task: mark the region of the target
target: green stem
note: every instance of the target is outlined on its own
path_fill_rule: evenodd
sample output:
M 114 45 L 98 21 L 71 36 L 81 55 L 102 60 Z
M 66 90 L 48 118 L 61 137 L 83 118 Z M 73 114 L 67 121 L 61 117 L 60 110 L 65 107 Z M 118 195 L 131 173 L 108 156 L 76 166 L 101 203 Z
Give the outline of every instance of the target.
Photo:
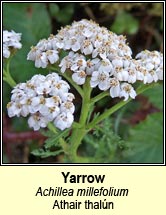
M 100 116 L 96 118 L 91 122 L 87 125 L 87 129 L 89 130 L 93 128 L 97 124 L 112 114 L 125 105 L 130 101 L 131 101 L 131 98 L 126 101 L 122 101 L 115 105 L 111 108 L 107 110 L 105 110 L 103 114 L 99 115 Z
M 10 74 L 7 74 L 6 72 L 2 75 L 4 75 L 3 78 L 4 81 L 10 85 L 11 88 L 12 86 L 12 89 L 15 85 L 16 87 L 16 83 L 13 79 Z
M 158 82 L 153 82 L 155 83 L 147 84 L 146 85 L 144 84 L 139 86 L 136 91 L 137 92 L 137 96 L 138 95 L 149 89 L 159 85 L 161 84 Z
M 109 92 L 107 91 L 105 91 L 103 92 L 91 99 L 91 104 L 93 104 L 105 97 L 109 95 Z
M 70 146 L 68 154 L 68 157 L 71 162 L 80 162 L 79 157 L 77 154 L 77 152 L 79 145 L 80 145 L 83 138 L 87 132 L 85 128 L 75 128 L 77 129 L 73 129 L 70 141 Z
M 82 102 L 82 107 L 80 116 L 79 125 L 80 123 L 83 127 L 86 123 L 86 121 L 89 113 L 90 105 L 91 105 L 90 102 L 91 93 L 92 89 L 90 85 L 90 78 L 87 78 L 87 79 L 84 85 L 83 86 L 83 90 L 84 94 Z
M 6 65 L 6 69 L 7 70 L 3 69 L 3 80 L 7 83 L 13 88 L 15 85 L 16 87 L 16 83 L 12 77 L 10 73 L 10 62 L 11 58 L 7 59 Z
M 90 98 L 92 89 L 90 86 L 90 80 L 88 77 L 83 87 L 83 92 L 84 92 L 83 96 L 81 112 L 79 122 L 80 127 L 75 127 L 73 128 L 71 137 L 70 142 L 69 159 L 73 162 L 87 162 L 88 160 L 88 158 L 82 158 L 78 156 L 77 155 L 77 150 L 79 146 L 80 145 L 83 138 L 87 132 L 86 127 L 87 118 L 89 113 L 90 105 Z
M 122 101 L 115 105 L 111 108 L 105 111 L 104 112 L 104 113 L 100 115 L 100 116 L 96 118 L 91 122 L 88 124 L 86 128 L 88 129 L 86 130 L 90 130 L 96 126 L 96 124 L 97 124 L 112 114 L 118 110 L 122 107 L 124 106 L 132 100 L 131 98 L 126 101 Z M 143 85 L 138 87 L 136 91 L 137 92 L 137 96 L 138 95 L 143 92 L 149 89 L 150 88 L 154 87 L 155 86 L 159 84 L 157 83 L 153 83 L 151 84 Z

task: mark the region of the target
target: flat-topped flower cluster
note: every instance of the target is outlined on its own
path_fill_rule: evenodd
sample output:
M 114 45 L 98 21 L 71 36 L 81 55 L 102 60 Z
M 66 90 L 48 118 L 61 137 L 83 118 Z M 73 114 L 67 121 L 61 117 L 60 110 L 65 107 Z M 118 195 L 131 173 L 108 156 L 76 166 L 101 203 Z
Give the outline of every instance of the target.
M 21 33 L 17 33 L 12 30 L 11 32 L 10 32 L 6 30 L 4 30 L 3 33 L 3 57 L 5 58 L 9 58 L 11 54 L 11 50 L 14 49 L 20 49 L 22 46 L 21 42 L 20 44 L 21 37 Z
M 137 95 L 135 90 L 133 84 L 138 81 L 148 84 L 159 80 L 163 80 L 163 54 L 157 51 L 151 51 L 146 50 L 137 54 L 135 60 L 132 56 L 132 52 L 126 41 L 126 37 L 111 32 L 104 27 L 101 27 L 93 21 L 83 20 L 77 22 L 73 22 L 71 26 L 67 26 L 61 29 L 56 35 L 52 35 L 47 39 L 40 40 L 35 47 L 33 46 L 26 59 L 34 61 L 37 68 L 49 68 L 50 64 L 54 68 L 58 68 L 58 74 L 68 73 L 74 82 L 79 85 L 83 85 L 89 76 L 90 82 L 90 88 L 98 87 L 101 91 L 105 91 L 109 90 L 110 96 L 113 98 L 118 97 L 123 98 L 125 102 L 130 98 L 134 99 Z M 63 81 L 57 73 L 52 73 L 46 76 L 40 75 L 36 75 L 30 80 L 25 83 L 21 83 L 13 88 L 11 100 L 7 106 L 9 117 L 20 116 L 26 117 L 30 115 L 28 120 L 29 126 L 36 130 L 46 127 L 49 122 L 53 122 L 56 127 L 62 130 L 70 127 L 74 119 L 73 115 L 75 108 L 73 103 L 74 95 L 69 92 L 70 87 L 67 82 Z M 21 48 L 20 38 L 21 34 L 13 32 L 3 31 L 3 56 L 7 59 L 10 55 L 11 48 L 17 49 Z
M 31 80 L 30 80 L 25 83 L 21 83 L 15 86 L 12 91 L 11 102 L 9 102 L 7 106 L 8 112 L 9 117 L 18 116 L 28 117 L 26 116 L 30 115 L 28 121 L 29 127 L 31 127 L 35 130 L 39 130 L 41 126 L 43 128 L 47 126 L 49 122 L 53 122 L 56 127 L 62 130 L 66 128 L 70 127 L 74 119 L 73 115 L 75 108 L 73 103 L 74 95 L 68 92 L 70 87 L 66 81 L 62 80 L 60 76 L 56 73 L 52 73 L 45 76 L 41 75 L 37 75 L 33 76 Z
M 101 91 L 109 90 L 111 98 L 118 97 L 124 97 L 124 101 L 130 97 L 134 99 L 136 95 L 136 93 L 132 85 L 137 81 L 141 81 L 145 84 L 158 81 L 163 79 L 163 55 L 159 52 L 156 51 L 150 52 L 146 50 L 138 54 L 134 60 L 132 57 L 132 51 L 126 42 L 126 38 L 121 35 L 119 36 L 103 27 L 101 27 L 93 21 L 83 20 L 74 23 L 70 26 L 66 26 L 59 31 L 57 35 L 52 35 L 47 39 L 41 40 L 36 46 L 32 47 L 27 57 L 28 60 L 35 61 L 35 66 L 45 68 L 51 64 L 55 64 L 59 66 L 62 73 L 66 72 L 70 72 L 73 80 L 75 82 L 79 85 L 83 85 L 85 83 L 87 76 L 90 76 L 90 84 L 92 88 L 97 86 Z M 65 51 L 66 57 L 61 57 L 62 51 Z

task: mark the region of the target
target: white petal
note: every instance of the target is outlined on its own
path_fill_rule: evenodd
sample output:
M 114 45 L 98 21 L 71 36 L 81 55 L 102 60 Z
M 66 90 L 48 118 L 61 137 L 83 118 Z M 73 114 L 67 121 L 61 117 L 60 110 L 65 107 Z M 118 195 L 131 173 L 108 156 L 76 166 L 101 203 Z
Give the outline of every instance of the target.
M 120 93 L 120 86 L 114 86 L 116 87 L 111 87 L 110 90 L 110 95 L 112 98 L 117 97 L 119 97 Z
M 134 99 L 135 99 L 136 95 L 137 95 L 135 91 L 136 90 L 131 90 L 130 97 Z
M 79 74 L 79 72 L 75 73 L 73 73 L 72 76 L 73 81 L 77 83 L 79 85 L 81 85 L 85 83 L 85 77 L 81 77 Z
M 107 80 L 105 81 L 99 82 L 98 86 L 100 90 L 104 91 L 108 89 L 109 88 L 109 84 Z

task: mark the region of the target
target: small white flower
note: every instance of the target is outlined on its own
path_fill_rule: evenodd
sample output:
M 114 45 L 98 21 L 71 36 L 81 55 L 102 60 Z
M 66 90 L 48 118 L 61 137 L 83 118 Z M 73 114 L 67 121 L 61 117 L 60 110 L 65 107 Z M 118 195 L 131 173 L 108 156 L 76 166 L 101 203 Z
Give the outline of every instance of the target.
M 151 78 L 149 72 L 145 69 L 147 68 L 142 67 L 141 66 L 137 72 L 137 80 L 143 81 L 144 84 L 149 83 L 149 81 Z
M 26 117 L 27 117 L 30 112 L 29 109 L 30 106 L 28 105 L 23 105 L 21 109 L 21 116 Z
M 156 69 L 156 73 L 158 77 L 159 80 L 163 80 L 163 66 L 160 66 L 160 67 Z
M 42 112 L 42 110 L 46 105 L 46 98 L 42 96 L 36 96 L 38 97 L 33 97 L 31 100 L 31 113 L 40 112 Z
M 91 60 L 88 60 L 87 62 L 86 71 L 87 75 L 90 75 L 94 72 L 92 71 L 97 71 L 100 63 L 99 64 L 100 60 L 99 58 L 95 58 Z
M 79 55 L 81 56 L 76 57 L 76 59 L 74 61 L 72 67 L 71 65 L 71 70 L 74 71 L 81 70 L 85 70 L 87 64 L 85 58 L 86 57 Z
M 97 58 L 95 57 L 99 56 L 103 59 L 106 59 L 107 57 L 107 53 L 105 47 L 101 46 L 102 47 L 99 47 L 93 50 L 92 54 L 92 58 Z
M 68 101 L 67 101 L 63 103 L 62 103 L 60 107 L 62 113 L 63 112 L 69 112 L 73 114 L 75 110 L 75 108 L 72 102 Z
M 75 52 L 78 52 L 76 51 L 80 50 L 81 45 L 79 41 L 78 42 L 78 38 L 74 37 L 70 38 L 69 39 L 64 41 L 65 43 L 64 48 L 68 50 L 70 49 Z
M 51 85 L 50 81 L 44 81 L 46 82 L 42 82 L 36 86 L 36 91 L 38 95 L 44 95 L 42 94 L 47 95 L 51 92 Z
M 49 107 L 48 113 L 50 113 L 46 115 L 48 120 L 51 121 L 53 121 L 58 115 L 59 113 L 60 115 L 60 111 L 59 107 L 55 106 L 53 107 Z
M 56 47 L 60 49 L 62 49 L 64 47 L 64 43 L 63 40 L 61 40 L 59 39 L 56 44 Z
M 68 93 L 68 91 L 70 88 L 69 84 L 65 81 L 61 80 L 57 82 L 54 82 L 51 86 L 51 90 L 50 95 L 56 95 L 61 97 L 62 94 L 67 93 Z
M 118 45 L 118 55 L 121 57 L 127 56 L 131 56 L 132 52 L 130 47 L 125 44 L 124 42 L 120 42 Z
M 36 48 L 42 52 L 44 51 L 48 51 L 47 50 L 52 48 L 52 46 L 49 40 L 43 39 L 42 39 L 37 43 Z
M 51 106 L 49 107 L 45 105 L 46 106 L 42 106 L 44 107 L 40 110 L 41 115 L 45 117 L 48 121 L 53 121 L 60 113 L 60 108 L 57 106 Z
M 127 101 L 129 98 L 130 97 L 133 99 L 135 99 L 136 95 L 136 93 L 133 87 L 131 87 L 133 86 L 127 83 L 123 83 L 122 82 L 121 87 L 120 97 L 124 97 L 124 101 Z
M 37 74 L 33 76 L 30 81 L 26 82 L 30 84 L 28 85 L 35 86 L 36 86 L 42 82 L 43 82 L 47 79 L 46 78 L 45 76 L 40 74 Z
M 85 71 L 81 70 L 82 71 L 77 71 L 72 74 L 72 78 L 74 82 L 75 82 L 79 85 L 80 85 L 84 84 L 86 79 L 86 75 Z
M 128 83 L 135 83 L 137 79 L 137 74 L 135 69 L 130 69 L 129 67 L 128 74 Z
M 26 95 L 20 100 L 19 104 L 20 102 L 21 108 L 21 113 L 20 111 L 21 115 L 21 116 L 25 117 L 28 116 L 29 113 L 33 113 L 31 112 L 31 108 L 32 98 Z
M 35 97 L 37 94 L 35 90 L 36 89 L 36 85 L 35 85 L 31 83 L 27 82 L 25 88 L 23 90 L 25 93 L 26 94 L 30 97 Z
M 7 45 L 3 44 L 3 57 L 5 58 L 9 58 L 10 54 L 10 53 L 9 49 Z
M 122 67 L 115 67 L 114 70 L 114 76 L 120 81 L 128 81 L 129 75 L 128 71 L 127 71 L 125 67 L 125 69 Z
M 130 66 L 132 61 L 130 58 L 131 57 L 124 57 L 122 58 L 123 62 L 123 67 L 125 68 Z
M 21 33 L 17 33 L 12 30 L 11 32 L 10 32 L 6 30 L 4 30 L 3 33 L 3 57 L 5 58 L 9 58 L 11 53 L 10 52 L 11 50 L 9 49 L 15 48 L 13 49 L 18 49 L 22 48 L 22 44 L 20 43 L 21 37 Z
M 89 39 L 85 39 L 87 40 L 84 40 L 81 48 L 81 52 L 85 54 L 86 55 L 87 55 L 91 54 L 93 50 L 93 46 L 90 40 Z
M 28 120 L 29 127 L 34 129 L 36 131 L 40 129 L 41 128 L 45 128 L 47 126 L 48 122 L 48 120 L 44 117 L 42 116 L 38 113 L 31 115 Z
M 101 47 L 103 40 L 103 39 L 102 35 L 99 34 L 98 33 L 94 39 L 94 47 L 97 48 Z
M 117 97 L 119 97 L 121 88 L 120 89 L 120 84 L 118 80 L 119 79 L 113 78 L 111 78 L 110 81 L 110 95 L 112 98 Z
M 72 125 L 74 118 L 72 113 L 68 112 L 63 112 L 59 115 L 58 115 L 54 121 L 55 126 L 61 130 L 63 130 L 70 127 Z
M 13 93 L 11 97 L 11 101 L 19 102 L 21 100 L 26 96 L 26 94 L 23 90 L 16 88 L 15 87 L 12 91 L 12 93 Z
M 60 65 L 59 63 L 59 67 L 61 67 L 61 72 L 63 73 L 68 69 L 70 69 L 73 64 L 73 61 L 70 55 L 70 52 L 69 55 L 65 57 L 62 59 Z
M 151 70 L 150 72 L 149 70 L 149 74 L 148 83 L 157 82 L 158 80 L 159 79 L 157 74 L 155 70 Z
M 111 62 L 107 59 L 103 59 L 100 63 L 99 70 L 101 72 L 105 72 L 110 73 L 112 70 L 112 66 Z
M 53 64 L 59 60 L 59 58 L 58 51 L 54 50 L 49 50 L 46 52 L 47 58 L 51 64 Z
M 7 104 L 7 108 L 9 117 L 17 116 L 18 118 L 20 116 L 22 105 L 19 103 L 14 102 L 10 102 Z
M 91 87 L 93 88 L 97 86 L 98 86 L 100 90 L 107 90 L 109 87 L 109 73 L 104 71 L 103 72 L 99 71 L 101 72 L 97 71 L 94 71 L 92 74 L 92 76 L 90 82 Z
M 7 44 L 9 47 L 13 47 L 14 48 L 19 49 L 23 46 L 22 45 L 19 41 L 21 40 L 21 33 L 17 33 L 12 30 L 11 32 L 10 32 L 6 30 L 4 30 L 3 33 L 3 43 Z
M 27 56 L 27 60 L 30 60 L 35 61 L 37 56 L 39 56 L 41 52 L 37 47 L 33 46 L 32 46 L 30 51 Z
M 46 101 L 46 105 L 49 107 L 59 106 L 61 104 L 62 100 L 63 99 L 59 96 L 56 95 L 45 99 Z M 67 92 L 66 94 L 68 94 Z
M 45 79 L 44 82 L 45 80 L 50 82 L 51 85 L 56 82 L 58 82 L 62 79 L 61 78 L 57 73 L 50 73 L 52 74 L 48 74 L 45 78 L 44 76 Z
M 40 53 L 40 54 L 36 56 L 35 62 L 35 66 L 38 68 L 42 67 L 40 68 L 46 68 L 48 64 L 48 60 L 45 52 L 44 52 Z
M 71 93 L 64 93 L 62 94 L 61 95 L 61 100 L 64 102 L 68 101 L 72 102 L 75 98 L 75 96 Z

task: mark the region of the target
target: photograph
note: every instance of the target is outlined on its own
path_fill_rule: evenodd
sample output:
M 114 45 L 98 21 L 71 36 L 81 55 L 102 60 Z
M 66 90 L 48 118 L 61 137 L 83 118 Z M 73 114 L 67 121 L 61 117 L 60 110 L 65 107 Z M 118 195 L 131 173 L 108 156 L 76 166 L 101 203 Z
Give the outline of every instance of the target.
M 58 165 L 62 164 L 69 165 L 75 164 L 112 165 L 160 165 L 164 164 L 164 100 L 163 62 L 164 44 L 164 2 L 63 2 L 57 1 L 49 2 L 13 2 L 2 2 L 2 19 L 1 34 L 3 51 L 2 98 L 2 143 L 1 147 L 2 155 L 1 164 L 6 165 Z

